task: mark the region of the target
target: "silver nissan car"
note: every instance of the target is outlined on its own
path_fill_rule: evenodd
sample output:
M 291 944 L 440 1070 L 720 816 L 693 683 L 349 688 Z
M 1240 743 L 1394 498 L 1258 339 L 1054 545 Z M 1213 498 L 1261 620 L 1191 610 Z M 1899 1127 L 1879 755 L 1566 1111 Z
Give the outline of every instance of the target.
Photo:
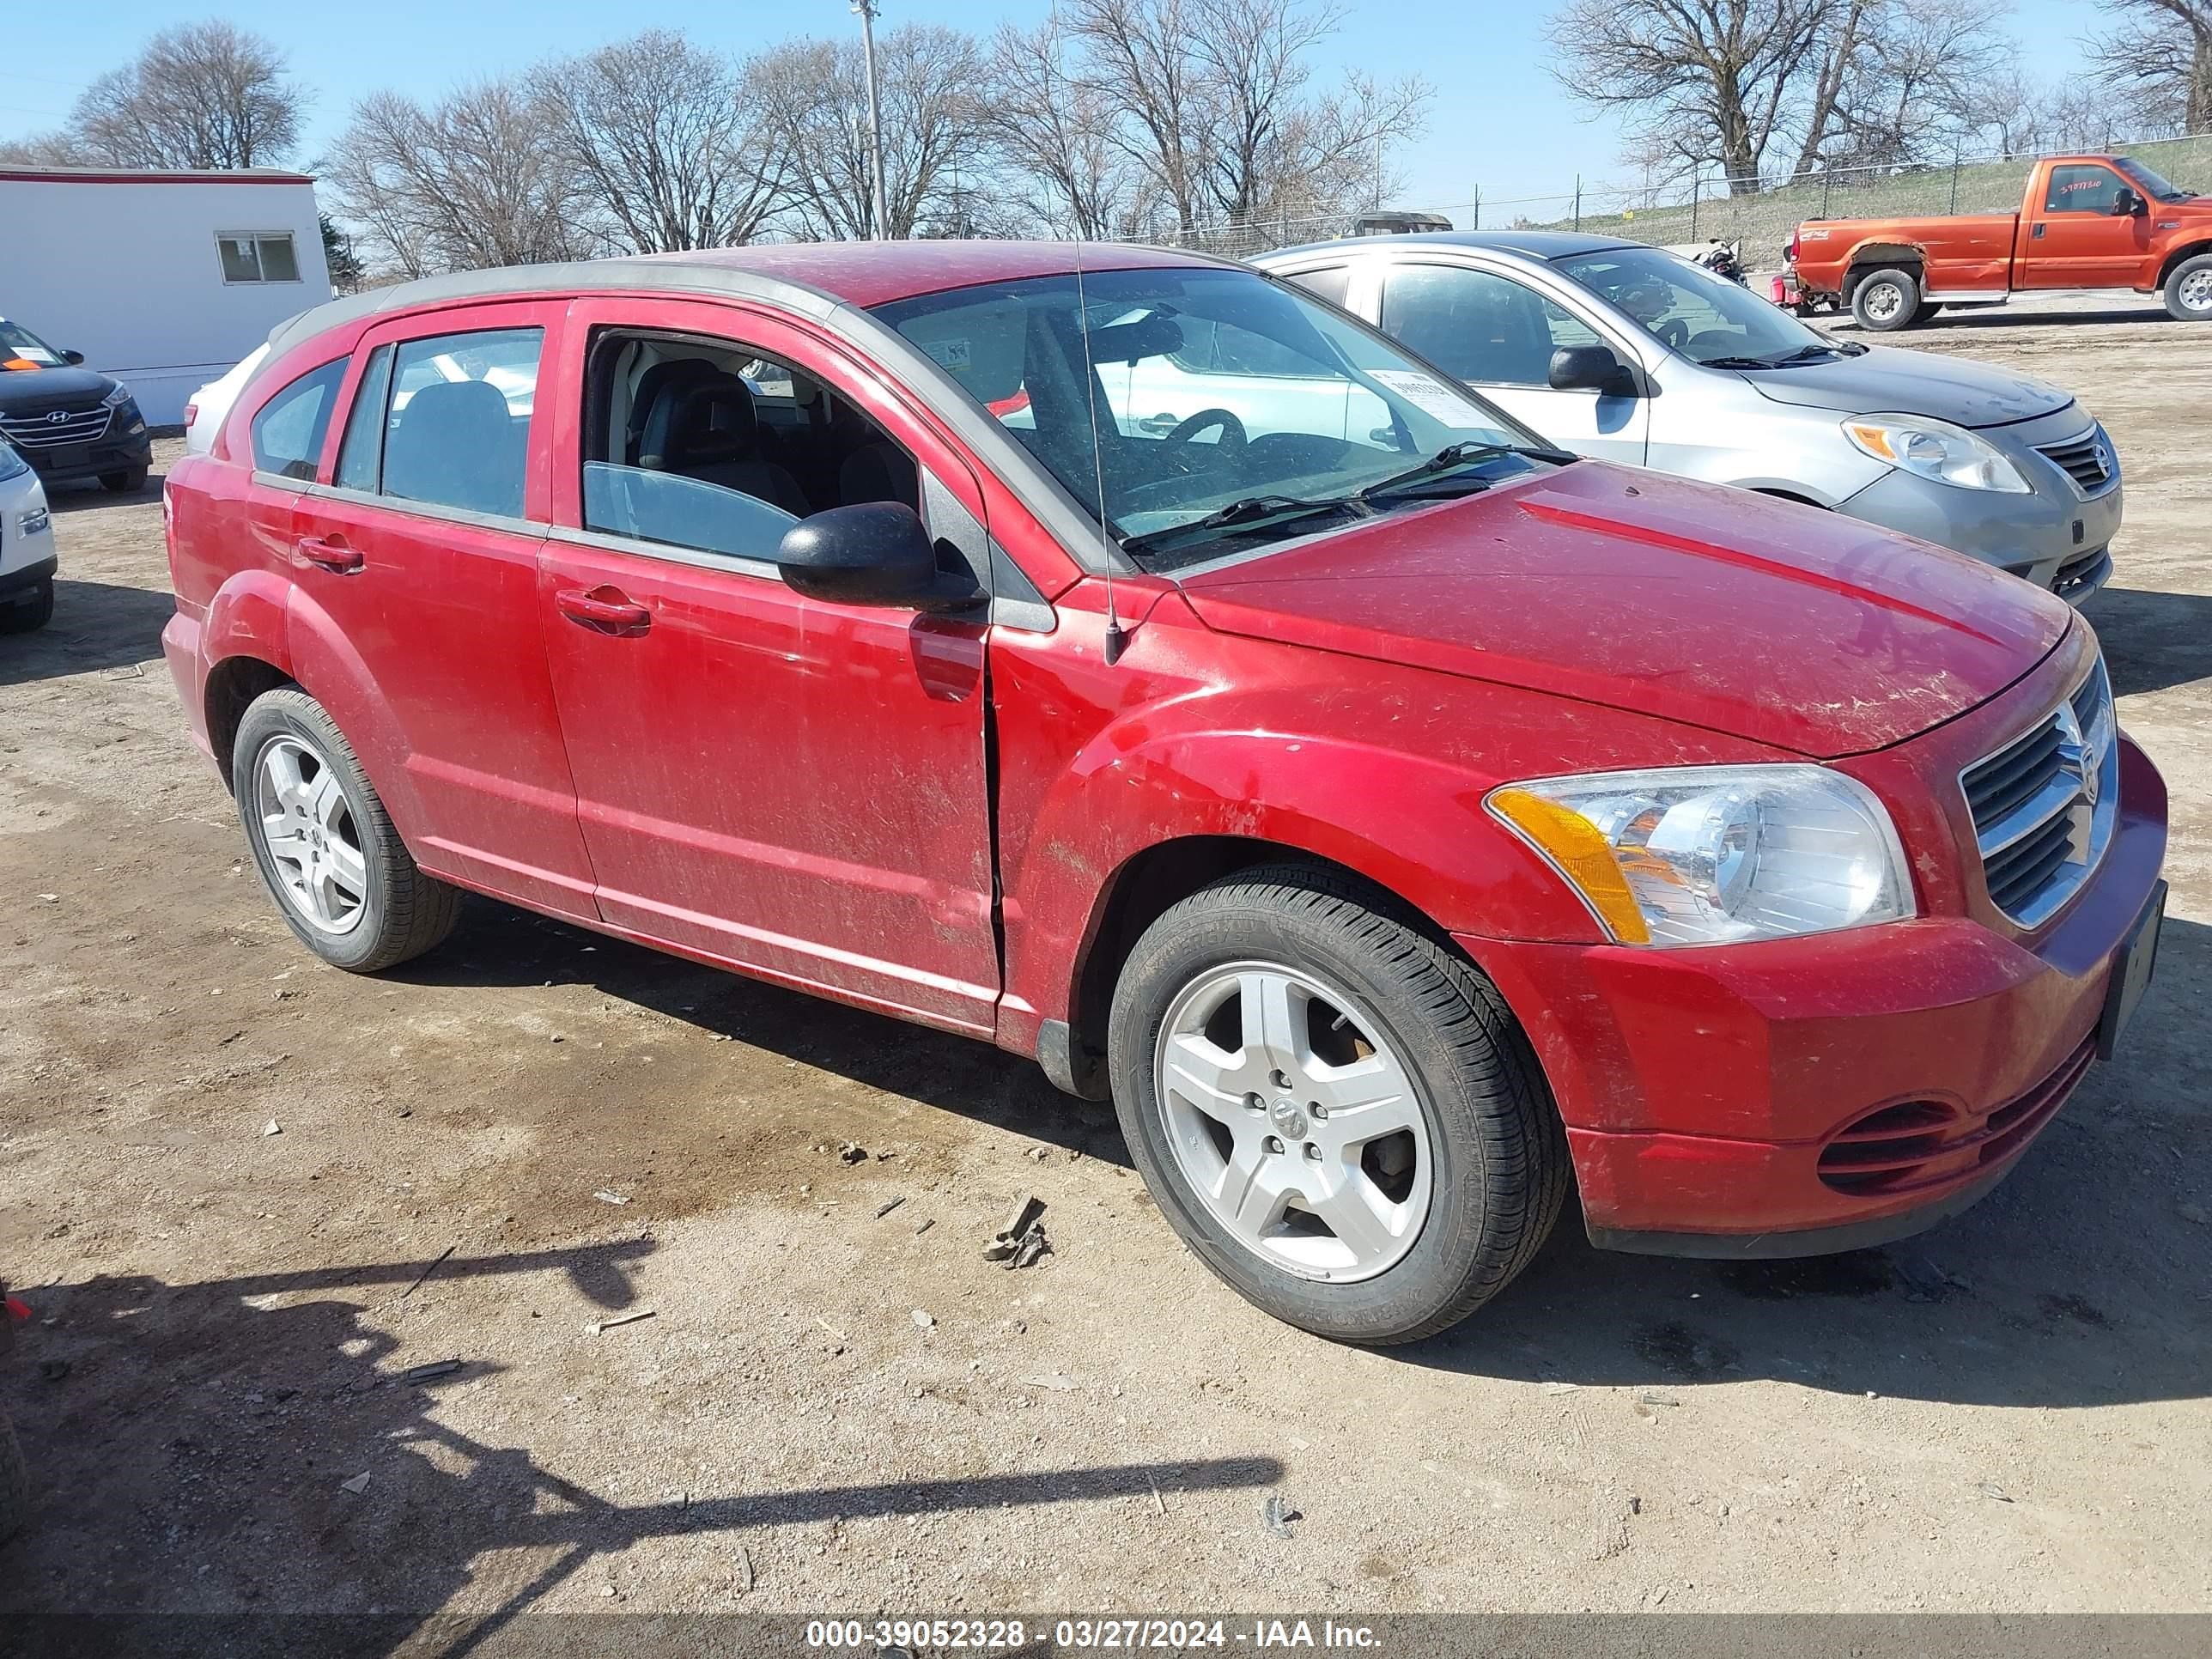
M 1347 240 L 1276 251 L 1253 262 L 1381 327 L 1558 444 L 1582 453 L 1803 501 L 1950 547 L 2010 571 L 2077 605 L 2108 580 L 2124 497 L 2118 461 L 2106 430 L 2064 391 L 2027 376 L 1930 353 L 1832 340 L 1739 285 L 1664 250 L 1559 232 L 1454 232 Z

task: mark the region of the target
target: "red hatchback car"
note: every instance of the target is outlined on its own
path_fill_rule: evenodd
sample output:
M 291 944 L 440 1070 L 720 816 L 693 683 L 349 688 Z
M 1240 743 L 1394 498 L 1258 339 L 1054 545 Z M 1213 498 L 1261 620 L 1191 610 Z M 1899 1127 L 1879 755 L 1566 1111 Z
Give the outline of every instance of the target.
M 1528 1264 L 1572 1188 L 1601 1246 L 1705 1255 L 1806 1255 L 1895 1239 L 1971 1203 L 2006 1173 L 2118 1032 L 2154 962 L 2166 801 L 2153 764 L 2120 732 L 2094 635 L 2063 603 L 1990 568 L 1813 509 L 1564 456 L 1364 325 L 1246 268 L 1155 251 L 1015 243 L 783 246 L 504 270 L 408 283 L 318 308 L 282 327 L 208 455 L 179 462 L 167 486 L 177 613 L 164 641 L 198 737 L 229 779 L 259 871 L 298 937 L 331 963 L 372 972 L 436 945 L 466 888 L 702 961 L 997 1042 L 1079 1094 L 1110 1097 L 1159 1206 L 1203 1261 L 1264 1310 L 1331 1338 L 1382 1344 L 1443 1328 Z

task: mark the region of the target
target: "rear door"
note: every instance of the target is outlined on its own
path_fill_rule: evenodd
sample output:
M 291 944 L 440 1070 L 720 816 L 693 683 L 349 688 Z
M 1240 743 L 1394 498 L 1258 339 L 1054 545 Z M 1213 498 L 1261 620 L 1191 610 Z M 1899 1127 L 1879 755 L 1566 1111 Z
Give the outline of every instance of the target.
M 1626 362 L 1633 361 L 1600 326 L 1512 276 L 1469 265 L 1406 258 L 1391 262 L 1382 273 L 1378 318 L 1383 331 L 1462 380 L 1550 441 L 1582 454 L 1639 465 L 1646 460 L 1650 410 L 1645 398 L 1589 390 L 1555 391 L 1547 384 L 1553 352 L 1571 345 L 1605 344 Z
M 2099 163 L 2056 165 L 2050 167 L 2042 199 L 2025 223 L 2022 261 L 2014 280 L 2017 288 L 2131 287 L 2149 250 L 2150 216 L 2114 212 L 2115 204 L 2134 187 L 2110 167 Z
M 984 622 L 808 599 L 787 587 L 775 562 L 782 532 L 805 512 L 870 499 L 920 502 L 945 559 L 988 565 L 981 490 L 958 453 L 871 368 L 776 315 L 708 302 L 605 298 L 576 306 L 558 376 L 554 527 L 540 559 L 539 607 L 603 918 L 616 927 L 769 977 L 981 1035 L 994 1030 L 999 983 L 985 738 Z M 758 398 L 787 386 L 799 406 L 834 398 L 833 417 L 804 426 L 763 421 Z
M 293 625 L 294 648 L 328 652 L 331 683 L 365 682 L 384 707 L 360 727 L 381 730 L 389 752 L 365 759 L 386 786 L 395 819 L 419 861 L 432 872 L 552 911 L 592 918 L 592 884 L 538 620 L 537 556 L 548 520 L 543 421 L 534 414 L 540 362 L 564 305 L 542 301 L 479 306 L 404 318 L 368 331 L 355 350 L 345 377 L 343 435 L 334 425 L 319 482 L 294 499 L 289 532 L 296 605 L 322 612 L 328 627 Z

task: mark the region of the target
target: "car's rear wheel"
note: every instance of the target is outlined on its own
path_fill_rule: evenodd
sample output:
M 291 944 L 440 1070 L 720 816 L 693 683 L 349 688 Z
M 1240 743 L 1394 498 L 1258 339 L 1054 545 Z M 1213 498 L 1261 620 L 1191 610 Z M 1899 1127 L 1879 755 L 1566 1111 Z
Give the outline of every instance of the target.
M 1495 991 L 1470 963 L 1396 914 L 1389 897 L 1334 872 L 1279 866 L 1239 873 L 1172 907 L 1144 933 L 1124 967 L 1115 993 L 1109 1042 L 1117 1113 L 1137 1162 L 1167 1218 L 1200 1259 L 1248 1299 L 1275 1317 L 1331 1339 L 1373 1346 L 1413 1340 L 1449 1328 L 1498 1292 L 1533 1258 L 1563 1205 L 1570 1171 L 1563 1133 L 1528 1042 Z
M 1852 291 L 1850 305 L 1854 319 L 1865 329 L 1887 332 L 1907 327 L 1914 321 L 1921 308 L 1920 287 L 1917 276 L 1908 270 L 1886 268 L 1874 270 L 1858 283 Z
M 55 603 L 55 586 L 51 577 L 26 592 L 0 603 L 0 634 L 10 635 L 33 631 L 45 626 L 52 618 Z
M 419 871 L 345 738 L 323 708 L 302 690 L 289 687 L 266 692 L 249 707 L 239 727 L 232 757 L 233 790 L 258 868 L 295 934 L 325 961 L 353 972 L 374 973 L 434 948 L 451 932 L 458 915 L 459 890 Z
M 0 1412 L 0 1543 L 4 1543 L 21 1529 L 28 1514 L 29 1488 L 27 1471 L 13 1427 L 4 1412 Z
M 2171 316 L 2180 320 L 2212 320 L 2212 252 L 2184 260 L 2169 274 L 2163 289 L 2163 301 Z

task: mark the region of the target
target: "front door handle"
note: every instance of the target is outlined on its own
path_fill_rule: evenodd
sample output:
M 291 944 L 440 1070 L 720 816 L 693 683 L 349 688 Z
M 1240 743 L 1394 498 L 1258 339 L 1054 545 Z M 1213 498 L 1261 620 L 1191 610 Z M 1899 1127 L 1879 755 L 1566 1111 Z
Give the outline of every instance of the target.
M 296 538 L 292 560 L 300 568 L 316 567 L 339 574 L 356 574 L 363 568 L 365 560 L 360 550 L 345 545 L 342 538 L 308 536 Z
M 637 635 L 650 628 L 650 611 L 611 586 L 588 591 L 579 588 L 559 589 L 554 596 L 556 608 L 572 621 L 599 630 Z
M 1139 419 L 1133 423 L 1147 433 L 1164 435 L 1174 431 L 1180 422 L 1177 417 L 1171 413 L 1164 412 L 1150 417 Z

